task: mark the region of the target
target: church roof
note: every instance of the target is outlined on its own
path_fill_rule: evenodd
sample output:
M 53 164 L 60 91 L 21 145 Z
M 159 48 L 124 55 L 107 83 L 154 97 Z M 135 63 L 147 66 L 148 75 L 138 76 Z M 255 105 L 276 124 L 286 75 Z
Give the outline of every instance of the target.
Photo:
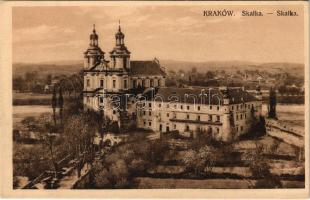
M 130 66 L 132 75 L 165 75 L 165 74 L 164 70 L 160 67 L 159 63 L 154 60 L 152 61 L 130 61 Z
M 156 98 L 155 101 L 160 101 L 161 99 L 165 102 L 175 102 L 186 103 L 195 104 L 193 103 L 203 104 L 218 105 L 223 103 L 224 91 L 220 88 L 205 88 L 199 87 L 187 88 L 166 87 L 155 89 L 156 96 L 160 96 L 162 98 Z M 228 97 L 230 101 L 230 104 L 237 104 L 255 101 L 259 100 L 246 91 L 240 88 L 228 88 L 227 91 Z M 206 94 L 204 95 L 201 94 Z

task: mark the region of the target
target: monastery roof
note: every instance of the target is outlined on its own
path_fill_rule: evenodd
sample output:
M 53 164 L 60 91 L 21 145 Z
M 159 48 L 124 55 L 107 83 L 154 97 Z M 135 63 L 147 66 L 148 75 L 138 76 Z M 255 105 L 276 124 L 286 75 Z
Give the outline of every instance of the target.
M 196 103 L 203 104 L 218 105 L 223 103 L 223 98 L 225 94 L 224 90 L 221 88 L 205 88 L 202 87 L 184 88 L 168 87 L 158 88 L 155 92 L 156 96 L 156 101 L 161 101 L 160 96 L 164 102 L 171 102 L 192 103 L 190 104 Z M 230 101 L 230 104 L 236 104 L 249 102 L 258 100 L 255 97 L 246 91 L 240 88 L 228 88 L 226 93 Z
M 165 73 L 161 67 L 160 67 L 159 63 L 154 60 L 152 61 L 130 61 L 130 63 L 131 71 L 132 75 L 165 75 Z

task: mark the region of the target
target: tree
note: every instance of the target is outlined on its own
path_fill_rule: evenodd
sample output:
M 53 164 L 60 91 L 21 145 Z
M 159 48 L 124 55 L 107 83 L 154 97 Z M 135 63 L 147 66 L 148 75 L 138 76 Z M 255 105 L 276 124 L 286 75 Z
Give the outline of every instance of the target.
M 214 79 L 214 75 L 215 76 L 213 72 L 211 71 L 207 71 L 206 74 L 206 79 Z
M 50 74 L 48 74 L 46 78 L 46 84 L 51 85 L 52 81 L 52 75 Z
M 254 176 L 258 178 L 262 178 L 267 176 L 270 174 L 269 170 L 269 166 L 267 161 L 265 157 L 264 156 L 264 146 L 256 141 L 255 145 L 255 149 L 250 150 L 245 154 L 245 158 L 247 161 Z
M 93 183 L 95 188 L 112 188 L 112 184 L 110 182 L 109 177 L 110 179 L 110 174 L 107 168 L 103 166 L 102 162 L 100 161 L 95 161 L 93 166 L 92 171 Z
M 98 125 L 94 119 L 94 115 L 91 113 L 83 113 L 78 115 L 74 115 L 66 119 L 66 123 L 64 123 L 64 131 L 62 137 L 63 143 L 65 143 L 70 152 L 72 152 L 79 160 L 80 166 L 78 169 L 78 174 L 79 174 L 85 162 L 93 162 L 86 159 L 90 157 L 93 158 L 94 148 L 93 142 L 96 130 L 98 129 Z
M 56 89 L 54 85 L 52 100 L 52 104 L 53 114 L 54 125 L 56 126 L 56 110 L 57 104 Z
M 217 156 L 217 154 L 213 148 L 209 146 L 205 146 L 196 151 L 192 150 L 188 150 L 185 154 L 182 160 L 186 167 L 188 171 L 194 171 L 195 176 L 198 176 L 211 173 L 217 159 L 216 154 Z
M 63 124 L 63 105 L 64 101 L 62 93 L 62 87 L 60 87 L 59 92 L 58 102 L 59 110 L 60 117 L 61 123 L 62 126 Z
M 22 92 L 23 91 L 27 88 L 24 87 L 26 86 L 25 83 L 24 79 L 21 77 L 16 77 L 18 78 L 14 78 L 13 81 L 13 90 L 17 90 Z
M 287 89 L 285 85 L 281 85 L 278 89 L 278 90 L 281 95 L 285 95 L 283 94 L 287 93 Z
M 34 117 L 30 116 L 26 117 L 20 122 L 27 127 L 29 131 L 33 131 L 36 127 L 36 121 Z
M 256 141 L 255 146 L 255 148 L 245 153 L 245 157 L 246 161 L 249 166 L 253 176 L 258 179 L 259 179 L 256 184 L 255 188 L 276 188 L 281 187 L 281 183 L 279 179 L 271 174 L 270 171 L 270 167 L 267 160 L 264 155 L 265 151 L 265 150 L 264 146 Z
M 275 119 L 277 118 L 276 113 L 276 106 L 277 102 L 276 97 L 276 92 L 274 88 L 270 88 L 269 95 L 269 101 L 268 112 L 268 116 L 269 118 L 273 118 Z
M 109 171 L 109 172 L 111 176 L 111 181 L 114 186 L 114 188 L 125 188 L 129 187 L 129 180 L 128 182 L 129 173 L 128 168 L 126 163 L 123 159 L 119 159 L 121 160 L 118 160 L 110 166 Z

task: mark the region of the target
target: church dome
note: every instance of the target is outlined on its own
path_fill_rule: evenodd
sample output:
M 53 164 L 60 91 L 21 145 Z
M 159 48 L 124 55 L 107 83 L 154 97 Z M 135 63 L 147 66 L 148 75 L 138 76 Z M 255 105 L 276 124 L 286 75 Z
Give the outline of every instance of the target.
M 95 24 L 93 27 L 93 31 L 91 35 L 90 36 L 90 40 L 98 40 L 98 36 L 95 29 Z
M 120 25 L 118 31 L 115 35 L 115 38 L 118 39 L 124 39 L 125 35 L 121 32 L 121 28 Z

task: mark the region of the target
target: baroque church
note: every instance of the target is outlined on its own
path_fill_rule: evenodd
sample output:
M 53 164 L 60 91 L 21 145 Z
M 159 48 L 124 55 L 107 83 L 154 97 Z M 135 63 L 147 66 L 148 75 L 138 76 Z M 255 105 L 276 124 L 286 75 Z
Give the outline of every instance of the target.
M 254 95 L 250 94 L 245 90 L 241 88 L 234 88 L 222 87 L 212 88 L 190 87 L 186 88 L 166 87 L 165 82 L 166 75 L 165 70 L 156 59 L 148 61 L 131 61 L 130 58 L 131 53 L 127 48 L 125 44 L 125 36 L 119 24 L 118 30 L 115 35 L 115 46 L 109 53 L 110 59 L 106 60 L 104 51 L 99 47 L 98 40 L 99 37 L 94 27 L 90 37 L 90 41 L 88 49 L 84 53 L 84 82 L 83 99 L 84 109 L 92 109 L 96 111 L 101 111 L 105 118 L 117 123 L 121 131 L 126 129 L 130 123 L 139 128 L 150 130 L 157 132 L 165 132 L 176 131 L 185 136 L 194 137 L 198 130 L 210 135 L 218 140 L 226 141 L 230 141 L 235 139 L 249 131 L 253 123 L 257 122 L 261 114 L 262 106 L 262 96 L 259 87 Z M 179 97 L 177 101 L 171 101 L 171 96 Z M 199 97 L 206 97 L 207 101 Z

